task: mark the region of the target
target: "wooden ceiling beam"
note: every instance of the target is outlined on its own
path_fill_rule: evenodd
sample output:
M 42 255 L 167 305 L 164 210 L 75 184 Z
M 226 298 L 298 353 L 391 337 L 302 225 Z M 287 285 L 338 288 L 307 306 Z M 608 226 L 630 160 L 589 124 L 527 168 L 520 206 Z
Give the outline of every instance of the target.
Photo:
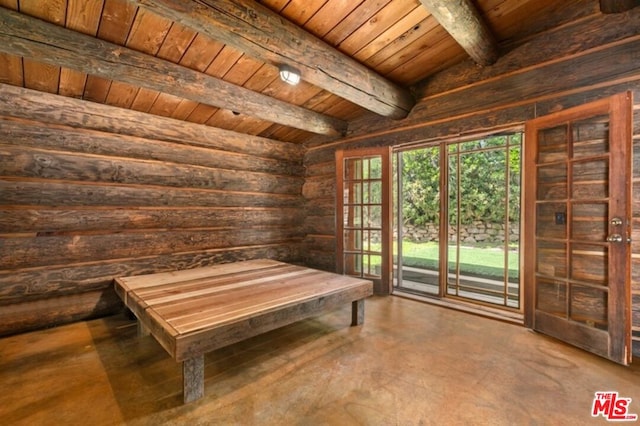
M 319 134 L 337 136 L 345 134 L 347 122 L 287 103 L 170 62 L 89 36 L 7 9 L 0 7 L 0 52 L 16 55 L 53 65 L 69 68 L 88 74 L 123 82 L 221 108 L 239 112 L 264 120 Z
M 639 5 L 640 5 L 640 0 L 600 0 L 600 11 L 605 14 L 614 13 L 619 13 L 627 11 Z
M 420 0 L 423 5 L 443 27 L 458 43 L 477 64 L 485 66 L 493 64 L 498 58 L 498 47 L 494 36 L 479 13 L 470 0 Z
M 237 49 L 257 59 L 276 66 L 285 64 L 299 70 L 303 80 L 383 116 L 394 118 L 405 118 L 416 103 L 409 91 L 400 87 L 329 45 L 323 41 L 253 0 L 128 0 L 133 3 L 169 20 L 174 21 Z

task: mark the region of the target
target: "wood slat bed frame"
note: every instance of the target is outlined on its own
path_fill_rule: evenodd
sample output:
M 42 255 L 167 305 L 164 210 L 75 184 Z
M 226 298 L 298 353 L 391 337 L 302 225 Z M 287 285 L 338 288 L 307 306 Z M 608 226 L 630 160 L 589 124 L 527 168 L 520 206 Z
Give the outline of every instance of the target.
M 204 396 L 204 354 L 217 349 L 351 302 L 352 306 L 352 325 L 362 324 L 364 320 L 364 298 L 374 293 L 371 281 L 270 260 L 260 259 L 186 270 L 130 277 L 123 277 L 115 279 L 115 291 L 137 318 L 141 334 L 150 333 L 176 361 L 183 363 L 184 401 L 189 403 Z

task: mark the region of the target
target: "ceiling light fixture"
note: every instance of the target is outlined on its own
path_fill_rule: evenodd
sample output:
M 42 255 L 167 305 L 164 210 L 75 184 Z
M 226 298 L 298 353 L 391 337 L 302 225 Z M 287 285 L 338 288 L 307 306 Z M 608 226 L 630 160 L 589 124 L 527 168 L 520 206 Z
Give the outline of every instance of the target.
M 287 83 L 292 85 L 296 85 L 300 82 L 301 76 L 299 71 L 294 68 L 287 65 L 281 65 L 279 68 L 279 72 L 281 80 Z

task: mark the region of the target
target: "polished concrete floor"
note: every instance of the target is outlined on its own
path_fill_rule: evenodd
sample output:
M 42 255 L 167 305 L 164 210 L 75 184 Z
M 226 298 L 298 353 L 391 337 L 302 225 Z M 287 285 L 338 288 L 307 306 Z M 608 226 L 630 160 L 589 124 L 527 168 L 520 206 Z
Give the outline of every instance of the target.
M 181 369 L 151 337 L 137 337 L 135 324 L 122 315 L 0 339 L 0 425 L 111 425 L 115 424 L 150 425 L 173 424 L 183 425 L 235 424 L 244 425 L 460 425 L 479 424 L 502 425 L 566 425 L 605 424 L 603 417 L 590 417 L 595 391 L 617 391 L 621 397 L 632 398 L 630 412 L 640 414 L 640 366 L 623 367 L 518 326 L 395 297 L 367 299 L 365 325 L 349 328 L 350 310 L 345 309 L 299 323 L 217 351 L 206 356 L 204 399 L 182 406 Z

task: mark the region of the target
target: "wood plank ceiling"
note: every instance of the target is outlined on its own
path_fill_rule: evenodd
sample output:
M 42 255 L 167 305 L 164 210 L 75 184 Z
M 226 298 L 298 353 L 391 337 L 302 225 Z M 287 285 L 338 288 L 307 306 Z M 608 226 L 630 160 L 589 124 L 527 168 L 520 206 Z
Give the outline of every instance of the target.
M 347 130 L 349 122 L 370 113 L 402 120 L 415 104 L 411 89 L 432 75 L 470 57 L 480 65 L 491 64 L 504 51 L 534 35 L 562 24 L 564 20 L 599 12 L 599 2 L 587 0 L 560 2 L 553 0 L 319 0 L 83 0 L 0 0 L 0 82 L 9 84 L 269 138 L 301 144 L 315 134 L 338 136 Z M 302 82 L 294 87 L 279 80 L 278 65 L 289 64 L 302 71 Z

